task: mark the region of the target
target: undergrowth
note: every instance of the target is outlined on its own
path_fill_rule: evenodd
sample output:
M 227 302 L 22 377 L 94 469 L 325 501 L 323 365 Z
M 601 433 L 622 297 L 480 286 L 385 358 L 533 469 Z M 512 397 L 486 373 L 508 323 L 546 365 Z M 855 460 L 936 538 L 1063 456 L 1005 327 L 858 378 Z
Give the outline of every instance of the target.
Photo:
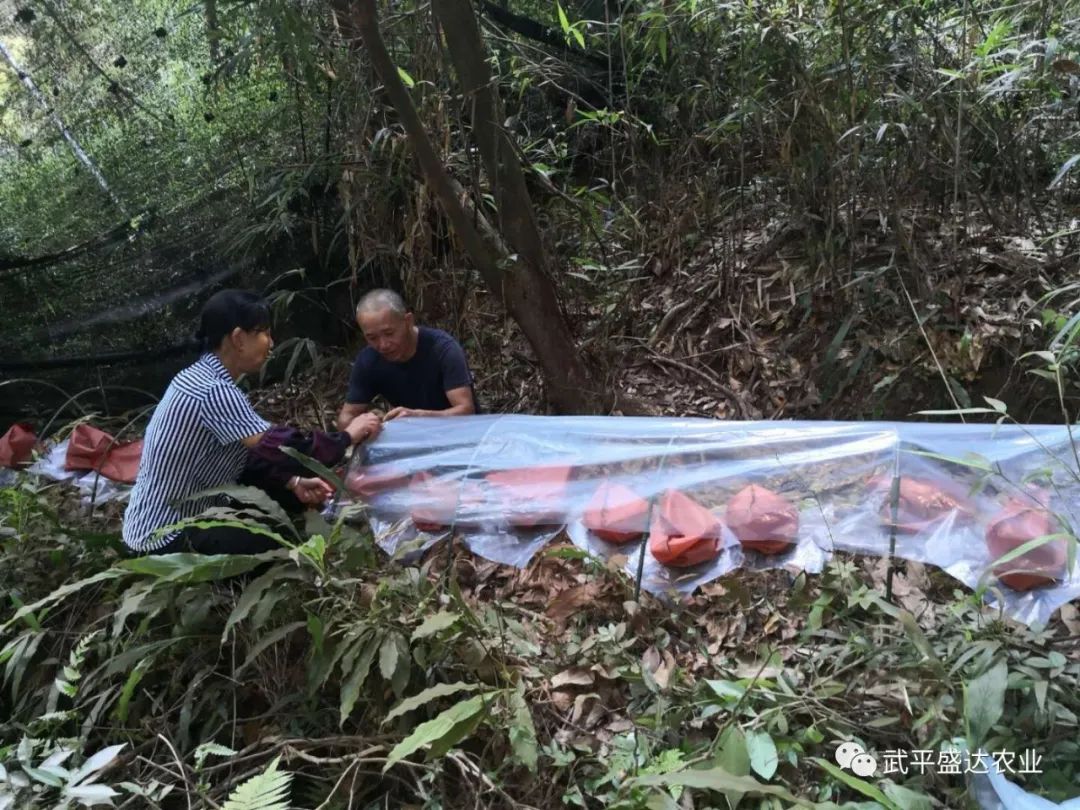
M 1038 754 L 1037 773 L 1009 777 L 1057 801 L 1076 791 L 1080 665 L 1071 606 L 1046 629 L 1032 630 L 1005 620 L 939 573 L 912 566 L 894 576 L 894 603 L 882 597 L 882 563 L 864 564 L 839 556 L 820 578 L 776 573 L 730 576 L 680 604 L 633 601 L 633 583 L 564 546 L 553 549 L 523 573 L 477 560 L 455 546 L 437 548 L 416 566 L 383 561 L 365 530 L 312 518 L 288 548 L 258 557 L 122 558 L 117 534 L 56 510 L 56 491 L 22 480 L 0 491 L 0 588 L 8 608 L 1 627 L 0 807 L 76 807 L 110 799 L 119 807 L 457 808 L 462 807 L 967 807 L 964 766 L 948 774 L 962 749 L 1004 752 Z M 897 772 L 864 780 L 832 764 L 842 741 L 856 741 Z M 920 768 L 900 750 L 933 762 Z

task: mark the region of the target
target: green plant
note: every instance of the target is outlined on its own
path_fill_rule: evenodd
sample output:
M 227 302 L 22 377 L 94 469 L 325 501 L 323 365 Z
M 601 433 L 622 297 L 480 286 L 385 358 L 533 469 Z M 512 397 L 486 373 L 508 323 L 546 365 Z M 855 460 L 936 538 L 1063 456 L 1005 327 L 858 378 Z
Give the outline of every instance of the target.
M 223 806 L 223 810 L 288 810 L 290 805 L 287 796 L 291 780 L 291 774 L 278 770 L 278 760 L 274 759 L 265 770 L 238 786 Z
M 120 794 L 110 786 L 98 782 L 102 772 L 112 765 L 126 746 L 124 744 L 107 747 L 86 758 L 79 767 L 72 769 L 63 766 L 78 752 L 77 748 L 56 746 L 43 740 L 24 737 L 14 751 L 16 759 L 0 766 L 0 809 L 9 810 L 49 807 L 53 810 L 68 810 L 73 807 L 91 807 L 106 804 L 112 806 L 112 799 Z M 37 764 L 33 764 L 35 755 L 46 754 Z

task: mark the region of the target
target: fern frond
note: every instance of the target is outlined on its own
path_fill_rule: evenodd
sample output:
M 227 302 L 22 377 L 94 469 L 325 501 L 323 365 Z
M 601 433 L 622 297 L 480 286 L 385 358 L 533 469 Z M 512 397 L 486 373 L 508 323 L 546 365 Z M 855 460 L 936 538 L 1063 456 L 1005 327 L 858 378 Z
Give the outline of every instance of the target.
M 289 799 L 288 795 L 292 774 L 277 770 L 279 758 L 275 758 L 264 772 L 255 776 L 238 786 L 223 806 L 221 810 L 289 810 Z

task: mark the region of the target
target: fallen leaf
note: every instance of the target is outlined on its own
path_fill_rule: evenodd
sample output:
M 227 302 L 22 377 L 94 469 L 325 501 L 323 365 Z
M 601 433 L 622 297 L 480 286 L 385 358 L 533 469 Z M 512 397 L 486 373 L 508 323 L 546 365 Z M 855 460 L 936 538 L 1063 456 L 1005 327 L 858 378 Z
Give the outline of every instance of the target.
M 588 584 L 569 588 L 552 599 L 545 613 L 550 618 L 559 626 L 560 630 L 564 628 L 569 618 L 576 614 L 586 605 L 595 602 L 600 592 L 600 587 L 595 583 Z
M 740 678 L 754 678 L 756 675 L 758 679 L 772 679 L 778 677 L 783 671 L 781 667 L 775 666 L 766 666 L 762 668 L 760 662 L 749 662 L 740 664 L 734 671 L 735 675 Z
M 573 711 L 571 715 L 571 722 L 575 724 L 579 724 L 587 709 L 591 712 L 592 707 L 598 702 L 599 696 L 594 693 L 580 694 L 575 698 L 573 706 Z
M 573 693 L 562 690 L 557 690 L 552 692 L 550 696 L 552 704 L 559 712 L 564 713 L 568 712 L 573 707 L 575 697 Z
M 660 689 L 664 690 L 668 688 L 672 676 L 676 668 L 676 663 L 674 658 L 670 651 L 664 649 L 663 654 L 663 661 L 653 675 Z
M 907 561 L 907 578 L 913 587 L 924 592 L 929 589 L 931 585 L 928 573 L 927 566 L 921 563 L 913 561 Z
M 1060 610 L 1060 614 L 1062 621 L 1073 636 L 1080 635 L 1080 610 L 1074 604 L 1066 603 Z
M 650 646 L 643 654 L 641 663 L 643 668 L 651 674 L 659 687 L 664 690 L 669 686 L 671 677 L 676 667 L 676 662 L 670 651 L 665 650 L 661 653 L 655 646 Z
M 602 678 L 609 680 L 617 680 L 619 676 L 618 672 L 612 669 L 607 668 L 600 664 L 595 664 L 591 667 L 591 671 L 594 672 Z
M 593 673 L 588 670 L 581 668 L 570 668 L 558 674 L 552 678 L 551 685 L 553 689 L 559 689 L 568 686 L 593 686 L 595 678 Z
M 591 730 L 598 726 L 607 714 L 607 710 L 599 700 L 595 700 L 592 704 L 589 711 L 582 724 L 585 728 Z

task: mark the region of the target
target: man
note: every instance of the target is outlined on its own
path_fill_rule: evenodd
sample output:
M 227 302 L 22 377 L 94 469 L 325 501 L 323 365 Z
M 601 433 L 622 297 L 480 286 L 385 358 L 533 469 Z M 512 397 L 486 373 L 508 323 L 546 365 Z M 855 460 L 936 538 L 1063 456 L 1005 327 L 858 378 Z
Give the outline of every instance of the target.
M 392 405 L 384 420 L 407 416 L 452 416 L 473 414 L 476 410 L 471 375 L 464 351 L 458 342 L 444 331 L 416 325 L 413 316 L 397 293 L 383 288 L 366 293 L 357 307 L 357 322 L 368 345 L 358 354 L 352 369 L 346 401 L 338 416 L 338 426 L 346 426 L 355 417 L 370 410 L 374 398 L 380 394 Z

